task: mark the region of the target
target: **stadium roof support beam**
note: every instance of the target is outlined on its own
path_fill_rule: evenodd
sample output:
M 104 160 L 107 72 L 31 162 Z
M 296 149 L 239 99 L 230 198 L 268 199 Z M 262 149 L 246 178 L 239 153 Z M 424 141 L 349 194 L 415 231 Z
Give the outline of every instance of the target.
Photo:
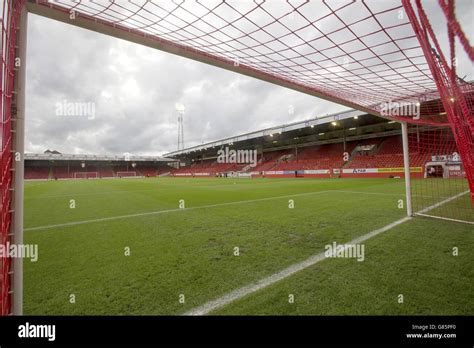
M 151 36 L 145 33 L 116 24 L 112 25 L 96 18 L 80 13 L 75 13 L 75 18 L 72 20 L 68 9 L 57 6 L 51 3 L 38 3 L 34 0 L 28 0 L 27 6 L 29 12 L 58 21 L 124 40 L 142 45 L 218 67 L 261 80 L 333 102 L 377 116 L 383 117 L 380 113 L 373 110 L 351 102 L 347 100 L 326 94 L 300 82 L 274 75 L 270 73 L 264 72 L 249 66 L 242 63 L 237 64 L 232 60 L 215 56 L 202 51 L 163 39 Z

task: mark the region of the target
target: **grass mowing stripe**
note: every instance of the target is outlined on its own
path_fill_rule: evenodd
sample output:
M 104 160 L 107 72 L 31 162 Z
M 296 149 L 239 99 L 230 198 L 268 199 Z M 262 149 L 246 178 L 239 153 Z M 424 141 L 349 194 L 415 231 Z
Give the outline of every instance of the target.
M 213 299 L 279 271 L 324 250 L 323 246 L 335 240 L 342 243 L 373 229 L 383 226 L 404 216 L 403 210 L 397 209 L 396 202 L 389 197 L 365 195 L 335 194 L 310 195 L 295 198 L 295 209 L 289 209 L 288 198 L 277 200 L 188 211 L 184 213 L 155 215 L 47 230 L 43 233 L 26 233 L 26 242 L 39 245 L 40 254 L 38 263 L 25 263 L 26 314 L 79 315 L 179 315 Z M 291 185 L 255 192 L 254 184 L 245 190 L 236 188 L 237 194 L 225 196 L 218 190 L 195 199 L 181 189 L 176 192 L 158 192 L 156 202 L 168 202 L 167 206 L 159 206 L 108 215 L 113 216 L 176 208 L 178 198 L 185 198 L 189 207 L 201 205 L 328 190 L 336 186 L 325 185 L 309 185 L 297 190 Z M 124 204 L 132 209 L 135 205 L 134 194 L 124 200 L 113 200 L 96 205 L 94 201 L 79 203 L 77 212 L 93 208 L 101 215 L 83 218 L 77 213 L 70 222 L 104 217 L 101 207 L 113 207 L 117 204 Z M 36 201 L 44 207 L 43 215 L 64 214 L 66 209 L 51 209 L 47 204 Z M 68 294 L 75 294 L 79 300 L 74 306 L 68 302 Z M 186 304 L 178 303 L 176 295 L 186 293 Z M 43 223 L 32 226 L 69 222 L 43 219 Z M 124 257 L 124 247 L 131 247 L 131 257 Z M 233 252 L 235 245 L 240 248 L 241 256 L 236 258 Z M 368 185 L 352 185 L 361 190 Z M 63 192 L 75 187 L 65 186 Z M 83 190 L 90 190 L 91 186 L 83 186 Z M 130 185 L 131 190 L 141 185 Z M 366 221 L 377 226 L 371 228 Z M 107 185 L 101 189 L 109 191 Z M 347 219 L 340 219 L 342 213 Z
M 310 195 L 333 192 L 335 191 L 319 191 L 315 192 L 305 193 L 270 197 L 251 200 L 228 202 L 216 204 L 208 205 L 197 206 L 188 208 L 181 208 L 148 212 L 133 214 L 111 217 L 79 221 L 60 224 L 41 226 L 26 228 L 25 227 L 24 231 L 36 231 L 40 230 L 79 225 L 91 223 L 131 218 L 145 216 L 150 215 L 154 215 L 184 211 L 218 207 L 232 205 L 244 204 L 265 201 L 276 199 L 288 198 L 305 196 Z
M 326 259 L 325 252 L 322 252 L 299 263 L 293 265 L 275 274 L 269 276 L 256 282 L 233 291 L 215 300 L 208 302 L 203 305 L 185 313 L 184 315 L 196 316 L 197 315 L 205 315 L 214 310 L 231 303 L 248 295 L 269 286 L 290 276 L 298 272 L 314 265 L 322 260 Z M 356 244 L 364 241 L 403 223 L 411 219 L 411 217 L 405 217 L 381 228 L 370 232 L 351 241 L 345 244 Z
M 58 198 L 76 196 L 93 196 L 107 194 L 112 194 L 123 193 L 127 194 L 137 192 L 148 192 L 151 190 L 147 189 L 142 189 L 144 190 L 121 190 L 101 192 L 87 193 L 72 193 L 57 195 L 42 196 L 25 198 L 25 200 L 39 199 L 52 198 Z
M 192 316 L 205 315 L 219 308 L 276 283 L 300 271 L 312 266 L 325 259 L 326 259 L 325 252 L 322 252 L 299 263 L 292 265 L 281 271 L 271 275 L 256 282 L 233 291 L 221 297 L 203 304 L 203 305 L 184 313 L 184 315 Z M 375 230 L 356 238 L 345 244 L 345 248 L 349 245 L 356 245 L 391 229 L 412 219 L 412 217 L 405 217 L 389 224 L 379 229 Z M 464 195 L 470 191 L 466 191 L 432 205 L 417 213 L 425 213 L 429 211 Z
M 110 217 L 71 222 L 60 224 L 48 225 L 25 228 L 24 231 L 34 231 L 64 227 L 99 222 L 109 221 L 119 219 L 123 219 L 151 215 L 155 215 L 174 212 L 198 209 L 218 207 L 222 206 L 238 204 L 243 204 L 284 198 L 299 197 L 309 195 L 327 193 L 350 193 L 357 194 L 380 195 L 399 195 L 397 194 L 378 193 L 370 192 L 338 190 L 325 190 L 323 191 L 319 191 L 307 193 L 296 194 L 270 197 L 252 200 L 239 201 L 199 206 L 189 208 L 181 209 L 180 208 L 132 214 Z M 141 190 L 129 191 L 132 192 L 142 192 Z
M 380 187 L 384 183 L 380 179 L 367 181 L 344 181 L 340 180 L 324 181 L 306 179 L 299 181 L 287 182 L 281 181 L 272 185 L 259 185 L 267 183 L 262 179 L 255 179 L 247 184 L 233 185 L 232 181 L 215 179 L 195 180 L 197 184 L 189 185 L 180 180 L 174 180 L 178 185 L 169 186 L 173 179 L 124 180 L 100 180 L 53 182 L 48 182 L 25 190 L 25 198 L 34 198 L 25 200 L 25 228 L 30 228 L 81 221 L 178 208 L 178 199 L 185 199 L 188 207 L 276 196 L 337 189 L 356 189 L 366 191 L 381 191 Z M 390 187 L 389 192 L 396 193 L 403 190 L 399 182 L 387 182 L 385 186 Z M 83 193 L 109 192 L 117 190 L 130 192 L 122 194 L 89 195 Z M 221 186 L 216 186 L 213 190 L 207 189 L 201 190 L 199 185 L 207 185 L 213 182 L 222 182 Z M 70 199 L 74 199 L 76 203 L 76 209 L 70 209 Z M 44 197 L 53 195 L 64 195 L 63 199 Z M 136 192 L 145 188 L 150 192 Z

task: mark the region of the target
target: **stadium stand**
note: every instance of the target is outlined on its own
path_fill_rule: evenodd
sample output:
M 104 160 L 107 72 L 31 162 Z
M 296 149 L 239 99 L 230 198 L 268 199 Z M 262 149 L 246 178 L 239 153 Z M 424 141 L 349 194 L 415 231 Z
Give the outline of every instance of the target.
M 157 176 L 157 169 L 152 167 L 144 166 L 139 166 L 141 165 L 137 166 L 138 175 L 140 176 L 149 177 L 153 177 Z
M 309 176 L 307 177 L 321 176 L 325 177 L 332 176 L 384 177 L 403 176 L 403 153 L 401 136 L 382 132 L 344 141 L 340 138 L 333 140 L 329 143 L 317 144 L 301 142 L 297 145 L 287 145 L 285 149 L 271 147 L 273 141 L 269 142 L 270 146 L 260 149 L 256 167 L 249 164 L 219 163 L 214 150 L 188 157 L 187 161 L 181 161 L 181 167 L 171 166 L 164 162 L 138 161 L 117 159 L 107 161 L 96 156 L 80 158 L 75 157 L 71 158 L 66 155 L 48 153 L 43 161 L 36 157 L 25 160 L 25 178 L 30 180 L 122 177 L 138 176 L 143 177 L 153 177 L 163 175 L 208 177 L 234 175 L 242 173 L 254 176 L 280 177 Z M 411 167 L 417 168 L 418 175 L 422 175 L 425 164 L 431 161 L 432 156 L 452 154 L 456 151 L 455 142 L 449 132 L 441 134 L 437 131 L 412 129 L 412 138 L 416 139 L 409 144 Z M 438 140 L 435 147 L 427 147 L 422 144 L 431 143 L 435 136 Z
M 208 159 L 204 160 L 194 159 L 190 165 L 182 167 L 178 170 L 172 171 L 171 175 L 180 176 L 214 176 L 218 173 L 245 172 L 254 176 L 283 177 L 306 176 L 310 177 L 319 176 L 328 176 L 389 177 L 403 177 L 403 154 L 402 143 L 400 134 L 396 135 L 382 133 L 378 134 L 372 134 L 363 139 L 344 141 L 340 138 L 334 142 L 327 144 L 316 145 L 301 143 L 281 149 L 264 148 L 256 167 L 231 164 L 217 163 L 216 159 Z M 411 167 L 415 168 L 418 175 L 422 175 L 425 164 L 431 161 L 432 155 L 452 154 L 456 149 L 453 139 L 441 139 L 435 148 L 427 148 L 419 145 L 439 135 L 433 134 L 429 131 L 422 131 L 415 134 L 418 140 L 410 143 L 410 157 Z
M 176 160 L 159 157 L 133 156 L 130 160 L 123 157 L 112 156 L 76 155 L 63 155 L 59 153 L 46 152 L 42 154 L 27 154 L 25 157 L 25 179 L 30 180 L 64 179 L 87 178 L 105 178 L 135 176 L 147 177 L 151 177 L 171 172 L 173 168 L 168 165 Z
M 50 171 L 50 167 L 26 167 L 25 170 L 25 179 L 29 180 L 38 179 L 45 179 L 49 178 Z

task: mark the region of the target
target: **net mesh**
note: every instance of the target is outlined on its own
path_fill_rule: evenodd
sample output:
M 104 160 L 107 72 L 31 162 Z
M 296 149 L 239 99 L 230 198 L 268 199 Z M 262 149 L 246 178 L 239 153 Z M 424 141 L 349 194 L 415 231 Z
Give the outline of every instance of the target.
M 474 223 L 474 212 L 471 205 L 469 185 L 466 179 L 466 172 L 453 133 L 449 127 L 431 127 L 427 129 L 421 129 L 417 127 L 412 127 L 409 133 L 410 162 L 412 167 L 421 167 L 423 171 L 411 174 L 412 200 L 414 214 L 457 220 Z
M 467 181 L 470 188 L 471 201 L 474 202 L 474 105 L 473 97 L 474 93 L 473 85 L 466 82 L 457 76 L 456 71 L 458 59 L 455 47 L 456 39 L 460 41 L 464 53 L 470 61 L 474 62 L 474 52 L 460 26 L 455 14 L 455 2 L 451 0 L 439 0 L 439 6 L 446 18 L 446 27 L 449 45 L 443 50 L 429 20 L 421 1 L 417 0 L 414 3 L 408 0 L 402 0 L 416 34 L 423 49 L 438 89 L 444 109 L 444 113 L 447 115 L 456 144 L 464 165 Z
M 253 72 L 255 76 L 281 82 L 300 87 L 307 91 L 332 100 L 377 114 L 388 101 L 419 102 L 422 95 L 425 101 L 439 99 L 435 83 L 421 47 L 400 1 L 222 1 L 199 2 L 195 1 L 163 2 L 159 1 L 85 1 L 67 0 L 47 1 L 37 0 L 38 4 L 64 13 L 67 21 L 71 23 L 92 21 L 95 26 L 112 27 L 116 30 L 128 33 L 157 42 L 165 49 L 175 52 L 180 48 L 197 59 L 211 59 L 215 63 L 243 73 Z M 418 123 L 447 123 L 446 117 L 427 108 Z M 70 20 L 71 13 L 75 18 Z
M 95 29 L 110 33 L 105 28 L 155 42 L 155 47 L 281 84 L 372 113 L 416 124 L 450 125 L 465 166 L 466 176 L 471 189 L 471 200 L 474 200 L 473 84 L 465 81 L 457 76 L 457 60 L 455 45 L 457 39 L 471 69 L 474 56 L 473 50 L 455 14 L 455 0 L 443 0 L 430 3 L 441 16 L 435 23 L 439 25 L 443 19 L 447 26 L 436 33 L 420 0 L 352 1 L 216 1 L 208 2 L 186 1 L 175 2 L 133 1 L 29 0 L 39 7 L 44 6 L 64 14 L 64 21 L 86 26 L 92 22 Z M 391 112 L 393 104 L 415 106 L 420 107 L 415 118 Z M 443 52 L 438 36 L 447 34 L 448 41 Z

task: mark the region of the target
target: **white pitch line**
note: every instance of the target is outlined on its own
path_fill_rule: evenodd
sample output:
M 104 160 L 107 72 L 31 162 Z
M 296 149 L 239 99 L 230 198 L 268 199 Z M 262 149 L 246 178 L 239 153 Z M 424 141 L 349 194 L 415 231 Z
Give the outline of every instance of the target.
M 124 190 L 110 191 L 90 193 L 73 193 L 57 195 L 41 196 L 26 198 L 24 200 L 33 200 L 49 198 L 75 197 L 78 196 L 93 196 L 107 194 L 137 193 L 138 192 L 150 192 L 150 189 L 144 189 L 142 190 Z M 389 193 L 371 192 L 367 192 L 344 190 L 326 190 L 332 192 L 351 193 L 358 194 L 379 195 L 388 196 L 399 195 L 403 195 L 403 193 Z M 196 188 L 206 187 L 207 188 L 223 187 L 224 188 L 233 188 L 233 186 L 223 185 L 209 185 L 205 186 L 196 186 Z M 166 186 L 175 186 L 177 185 L 172 185 L 160 184 Z M 421 197 L 433 197 L 431 196 L 420 196 Z M 266 183 L 260 183 L 263 184 L 268 184 Z M 321 190 L 317 192 L 322 192 Z
M 463 223 L 470 224 L 474 225 L 474 221 L 470 221 L 457 219 L 449 218 L 438 216 L 427 214 L 420 213 L 416 213 L 416 215 L 432 218 L 437 219 L 449 221 L 458 222 Z
M 150 215 L 157 215 L 198 209 L 211 208 L 230 205 L 243 204 L 276 199 L 297 197 L 317 194 L 326 193 L 345 193 L 364 194 L 397 195 L 395 194 L 388 194 L 368 192 L 349 191 L 339 190 L 326 190 L 322 191 L 288 195 L 271 197 L 252 200 L 238 201 L 207 205 L 193 207 L 182 209 L 178 208 L 174 209 L 147 212 L 117 216 L 86 220 L 50 225 L 30 227 L 31 228 L 24 228 L 24 232 L 49 229 L 72 226 L 114 220 L 131 218 Z
M 183 314 L 185 315 L 205 315 L 212 311 L 229 304 L 250 294 L 267 287 L 292 275 L 298 272 L 314 265 L 322 260 L 326 259 L 325 252 L 322 252 L 299 263 L 292 265 L 285 269 L 277 273 L 271 275 L 256 282 L 233 291 L 221 297 L 206 303 Z M 411 219 L 411 217 L 405 217 L 381 228 L 370 232 L 345 244 L 356 244 L 360 243 L 407 221 Z
M 324 251 L 299 263 L 290 266 L 281 271 L 243 287 L 239 288 L 216 299 L 208 302 L 185 313 L 182 315 L 194 316 L 205 315 L 219 308 L 229 304 L 246 296 L 263 289 L 293 275 L 298 272 L 314 265 L 327 258 Z M 412 217 L 405 217 L 394 222 L 379 229 L 375 230 L 356 238 L 345 244 L 351 245 L 358 244 L 408 221 L 412 219 Z M 470 191 L 466 191 L 437 203 L 418 212 L 419 213 L 424 213 L 451 201 L 465 194 Z
M 244 204 L 265 201 L 277 199 L 297 197 L 333 192 L 335 191 L 328 190 L 320 191 L 305 193 L 270 197 L 257 199 L 240 201 L 236 201 L 207 205 L 198 206 L 187 208 L 180 208 L 140 213 L 109 217 L 94 219 L 71 222 L 59 224 L 40 226 L 32 227 L 28 228 L 24 228 L 24 231 L 33 231 L 56 228 L 61 227 L 65 227 L 85 224 L 99 222 L 131 218 L 150 215 L 156 215 L 168 213 L 188 211 L 192 210 L 218 207 L 232 205 Z

